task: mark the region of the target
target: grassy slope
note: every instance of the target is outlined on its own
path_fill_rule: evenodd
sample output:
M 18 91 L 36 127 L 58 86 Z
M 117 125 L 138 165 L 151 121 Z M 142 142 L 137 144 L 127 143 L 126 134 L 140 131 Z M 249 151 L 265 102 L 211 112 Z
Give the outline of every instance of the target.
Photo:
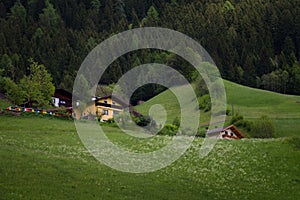
M 228 81 L 224 81 L 227 97 L 228 110 L 232 110 L 232 105 L 236 114 L 238 112 L 246 118 L 250 119 L 262 117 L 262 115 L 266 115 L 273 119 L 275 126 L 277 136 L 286 136 L 299 135 L 300 125 L 300 96 L 285 95 L 267 91 L 251 88 L 233 83 Z M 170 114 L 168 116 L 168 122 L 172 122 L 175 117 L 179 115 L 178 102 L 177 104 L 176 97 L 168 90 L 151 99 L 144 104 L 136 107 L 137 110 L 146 114 L 151 106 L 155 104 L 162 104 Z M 209 113 L 202 113 L 201 118 L 202 124 L 206 124 L 209 120 Z
M 227 81 L 225 81 L 225 85 L 227 94 L 227 103 L 231 110 L 231 105 L 233 105 L 237 112 L 238 106 L 241 114 L 248 118 L 255 118 L 259 117 L 263 115 L 267 115 L 273 118 L 300 118 L 300 96 L 285 95 L 267 91 L 251 88 Z
M 167 118 L 166 123 L 172 123 L 175 117 L 180 117 L 180 109 L 179 104 L 176 97 L 170 90 L 167 90 L 162 93 L 154 97 L 143 104 L 135 107 L 137 111 L 143 114 L 148 114 L 148 112 L 152 105 L 159 104 L 163 106 L 167 113 Z M 202 124 L 203 123 L 207 123 L 207 122 L 210 118 L 210 113 L 205 113 L 201 112 L 200 116 Z M 180 90 L 183 91 L 185 90 L 185 86 L 180 86 Z
M 72 122 L 53 119 L 48 119 L 24 117 L 6 117 L 0 116 L 0 189 L 1 199 L 297 199 L 300 194 L 300 152 L 298 143 L 298 149 L 285 139 L 265 140 L 219 141 L 209 156 L 203 159 L 198 159 L 198 153 L 202 142 L 202 138 L 197 138 L 187 153 L 170 166 L 156 172 L 145 174 L 128 174 L 113 170 L 99 163 L 85 150 L 78 137 Z M 138 143 L 138 139 L 129 139 L 116 128 L 104 127 L 105 131 L 113 141 L 127 144 L 138 149 L 143 149 Z M 158 141 L 151 145 L 155 147 Z M 159 137 L 160 141 L 166 137 Z

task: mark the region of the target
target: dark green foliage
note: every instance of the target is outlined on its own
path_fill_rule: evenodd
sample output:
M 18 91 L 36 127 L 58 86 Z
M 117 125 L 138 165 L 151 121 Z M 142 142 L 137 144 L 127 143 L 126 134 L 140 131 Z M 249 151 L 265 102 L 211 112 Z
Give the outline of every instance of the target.
M 206 84 L 202 77 L 198 75 L 198 72 L 194 72 L 193 76 L 192 74 L 191 81 L 192 79 L 194 86 L 193 84 L 193 89 L 194 89 L 196 94 L 198 97 L 202 96 L 206 94 L 208 94 L 208 89 Z
M 163 129 L 156 134 L 161 135 L 175 136 L 177 134 L 178 128 L 176 125 L 171 124 L 167 124 L 162 128 Z
M 244 117 L 241 115 L 235 115 L 231 118 L 230 123 L 231 124 L 233 124 L 237 126 L 243 121 L 244 121 Z
M 271 119 L 270 119 L 266 116 L 262 116 L 261 118 L 257 119 L 254 121 L 245 120 L 242 115 L 234 115 L 229 123 L 233 124 L 238 127 L 243 129 L 244 130 L 248 133 L 249 133 L 249 136 L 255 138 L 274 138 L 275 136 L 275 129 L 274 124 Z
M 229 125 L 233 124 L 238 127 L 240 127 L 247 131 L 247 132 L 251 132 L 253 127 L 253 123 L 251 121 L 245 120 L 243 116 L 239 115 L 236 115 L 232 117 L 230 121 L 230 124 Z
M 143 127 L 148 125 L 151 121 L 150 117 L 148 116 L 140 115 L 138 116 L 132 116 L 133 121 L 139 126 Z
M 16 82 L 9 77 L 8 78 L 8 74 L 3 75 L 5 68 L 0 69 L 0 92 L 5 93 L 9 100 L 15 105 L 20 105 L 22 104 L 26 106 L 33 107 L 46 108 L 52 106 L 52 97 L 56 88 L 53 86 L 51 74 L 47 70 L 45 66 L 36 62 L 32 59 L 29 59 L 30 65 L 28 68 L 29 74 L 27 75 L 23 75 L 23 77 L 20 81 Z M 11 61 L 7 55 L 4 55 L 1 60 L 1 66 L 9 66 L 11 69 L 15 67 L 11 65 Z M 14 64 L 18 63 L 18 55 L 15 54 L 13 57 Z
M 62 119 L 73 120 L 72 114 L 70 112 L 63 108 L 59 109 L 58 112 L 57 110 L 55 114 L 56 116 L 57 117 Z M 46 116 L 52 116 L 50 115 L 43 115 Z
M 253 86 L 284 93 L 299 94 L 300 72 L 299 68 L 300 52 L 299 26 L 300 22 L 299 12 L 300 8 L 299 1 L 282 0 L 278 1 L 239 1 L 235 0 L 221 1 L 177 0 L 157 1 L 141 0 L 137 1 L 129 0 L 93 0 L 89 1 L 77 0 L 64 1 L 50 0 L 35 0 L 27 1 L 13 0 L 0 2 L 0 68 L 5 69 L 4 75 L 9 77 L 15 82 L 19 82 L 27 71 L 27 60 L 31 57 L 47 66 L 47 70 L 51 73 L 55 85 L 71 90 L 73 81 L 82 61 L 93 47 L 110 36 L 128 29 L 144 26 L 160 26 L 173 29 L 186 34 L 202 44 L 215 61 L 223 77 L 230 80 L 250 86 Z M 171 54 L 163 53 L 159 51 L 149 53 L 149 51 L 136 51 L 129 55 L 124 55 L 114 63 L 100 82 L 104 84 L 109 84 L 117 81 L 120 76 L 135 66 L 133 63 L 140 63 L 161 62 L 170 66 L 182 73 L 191 81 L 194 72 L 185 61 Z M 278 76 L 282 71 L 283 77 Z
M 24 102 L 24 96 L 25 92 L 20 89 L 22 88 L 10 79 L 11 78 L 6 77 L 4 78 L 3 79 L 3 88 L 8 99 L 15 105 L 19 105 Z
M 195 136 L 198 137 L 200 137 L 205 138 L 206 136 L 207 128 L 209 127 L 199 127 L 199 128 Z
M 207 94 L 198 98 L 199 108 L 199 109 L 205 111 L 203 112 L 207 112 L 211 110 L 211 100 L 209 94 Z
M 110 118 L 112 119 L 108 119 L 106 122 L 106 123 L 110 123 L 111 124 L 115 123 L 115 122 L 114 118 Z
M 20 81 L 20 82 L 19 86 L 22 92 L 19 96 L 23 97 L 24 101 L 23 103 L 28 105 L 31 107 L 47 108 L 52 106 L 52 98 L 54 94 L 55 90 L 55 88 L 52 82 L 52 78 L 50 73 L 47 70 L 45 66 L 36 62 L 32 59 L 29 59 L 30 64 L 29 69 L 30 72 L 29 75 L 23 77 Z
M 252 137 L 259 138 L 274 138 L 275 136 L 275 129 L 274 124 L 267 116 L 263 116 L 259 119 L 255 120 L 252 127 L 251 126 L 251 131 Z

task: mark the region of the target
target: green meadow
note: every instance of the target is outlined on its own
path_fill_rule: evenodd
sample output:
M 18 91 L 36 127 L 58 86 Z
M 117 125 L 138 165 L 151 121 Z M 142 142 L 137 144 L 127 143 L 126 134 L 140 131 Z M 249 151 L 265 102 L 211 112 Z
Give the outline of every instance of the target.
M 218 141 L 212 151 L 206 157 L 199 159 L 199 152 L 204 139 L 196 137 L 191 146 L 179 159 L 169 166 L 155 172 L 134 174 L 117 171 L 101 163 L 94 158 L 83 145 L 75 129 L 74 122 L 40 115 L 9 116 L 5 115 L 0 115 L 0 199 L 145 199 L 298 199 L 300 195 L 300 141 L 299 137 L 300 123 L 300 97 L 285 95 L 249 88 L 225 81 L 227 96 L 228 109 L 232 112 L 232 107 L 250 121 L 263 115 L 267 115 L 274 121 L 277 139 L 245 139 L 237 141 Z M 168 144 L 171 138 L 167 136 L 156 136 L 146 139 L 132 137 L 125 134 L 117 127 L 106 125 L 102 127 L 107 136 L 113 143 L 122 147 L 128 151 L 143 153 L 158 149 Z M 137 107 L 140 112 L 147 113 L 153 104 L 162 104 L 168 113 L 167 122 L 172 123 L 173 119 L 179 114 L 178 103 L 174 95 L 168 90 Z M 201 112 L 201 125 L 209 122 L 210 113 Z M 9 105 L 5 102 L 0 101 L 1 108 Z
M 231 114 L 228 115 L 239 114 L 250 120 L 256 119 L 265 115 L 272 119 L 275 126 L 276 136 L 280 137 L 287 136 L 300 136 L 300 96 L 285 95 L 263 90 L 248 87 L 224 80 L 224 84 L 226 92 L 227 102 L 227 108 Z M 179 105 L 174 94 L 169 90 L 168 90 L 158 95 L 141 105 L 136 107 L 137 110 L 142 113 L 147 114 L 152 105 L 159 104 L 165 107 L 168 114 L 167 123 L 171 123 L 175 117 L 180 115 Z M 201 112 L 200 120 L 200 124 L 207 125 L 210 119 L 210 112 Z M 231 116 L 227 117 L 228 122 Z M 184 86 L 180 86 L 184 91 Z
M 248 139 L 237 141 L 218 141 L 215 147 L 207 157 L 200 159 L 198 155 L 203 139 L 197 138 L 183 156 L 171 165 L 155 172 L 138 174 L 133 174 L 116 171 L 102 164 L 90 155 L 81 142 L 76 132 L 73 122 L 64 120 L 33 116 L 18 117 L 8 116 L 0 116 L 0 189 L 1 199 L 297 199 L 300 195 L 300 142 L 298 138 L 258 139 Z M 126 136 L 117 128 L 111 127 L 103 127 L 105 132 L 114 143 L 127 145 L 127 149 L 132 146 L 135 151 L 144 151 L 143 140 Z M 156 148 L 170 138 L 166 136 L 158 136 L 148 144 L 150 148 Z

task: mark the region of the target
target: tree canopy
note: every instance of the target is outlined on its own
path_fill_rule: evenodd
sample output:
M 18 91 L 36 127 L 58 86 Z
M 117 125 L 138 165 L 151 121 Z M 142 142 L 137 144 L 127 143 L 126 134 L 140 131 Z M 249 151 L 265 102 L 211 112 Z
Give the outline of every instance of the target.
M 188 35 L 199 42 L 211 55 L 221 72 L 222 77 L 245 85 L 291 94 L 300 94 L 299 86 L 300 80 L 299 70 L 300 52 L 300 0 L 258 0 L 241 1 L 237 0 L 207 0 L 203 1 L 195 0 L 167 0 L 163 1 L 153 0 L 64 0 L 34 0 L 28 1 L 18 0 L 0 1 L 0 69 L 4 69 L 3 75 L 11 78 L 14 82 L 19 83 L 23 78 L 23 74 L 27 74 L 27 60 L 32 57 L 37 61 L 44 64 L 51 75 L 55 86 L 71 90 L 74 78 L 83 60 L 92 48 L 110 36 L 128 29 L 146 26 L 159 26 L 173 29 Z M 124 55 L 115 61 L 104 75 L 100 83 L 109 84 L 116 82 L 120 76 L 133 67 L 133 63 L 138 62 L 142 64 L 158 60 L 171 65 L 190 79 L 191 74 L 185 61 L 180 58 L 161 51 L 153 51 L 141 50 Z

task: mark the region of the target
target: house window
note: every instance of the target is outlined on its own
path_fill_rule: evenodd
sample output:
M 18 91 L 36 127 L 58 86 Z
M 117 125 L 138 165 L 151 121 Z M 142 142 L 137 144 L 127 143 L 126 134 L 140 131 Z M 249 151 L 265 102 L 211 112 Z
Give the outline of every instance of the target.
M 108 115 L 109 114 L 108 110 L 103 110 L 102 113 L 104 115 Z
M 66 101 L 62 100 L 61 99 L 60 104 L 61 104 L 65 105 L 66 103 Z
M 107 100 L 104 100 L 104 104 L 107 104 Z

